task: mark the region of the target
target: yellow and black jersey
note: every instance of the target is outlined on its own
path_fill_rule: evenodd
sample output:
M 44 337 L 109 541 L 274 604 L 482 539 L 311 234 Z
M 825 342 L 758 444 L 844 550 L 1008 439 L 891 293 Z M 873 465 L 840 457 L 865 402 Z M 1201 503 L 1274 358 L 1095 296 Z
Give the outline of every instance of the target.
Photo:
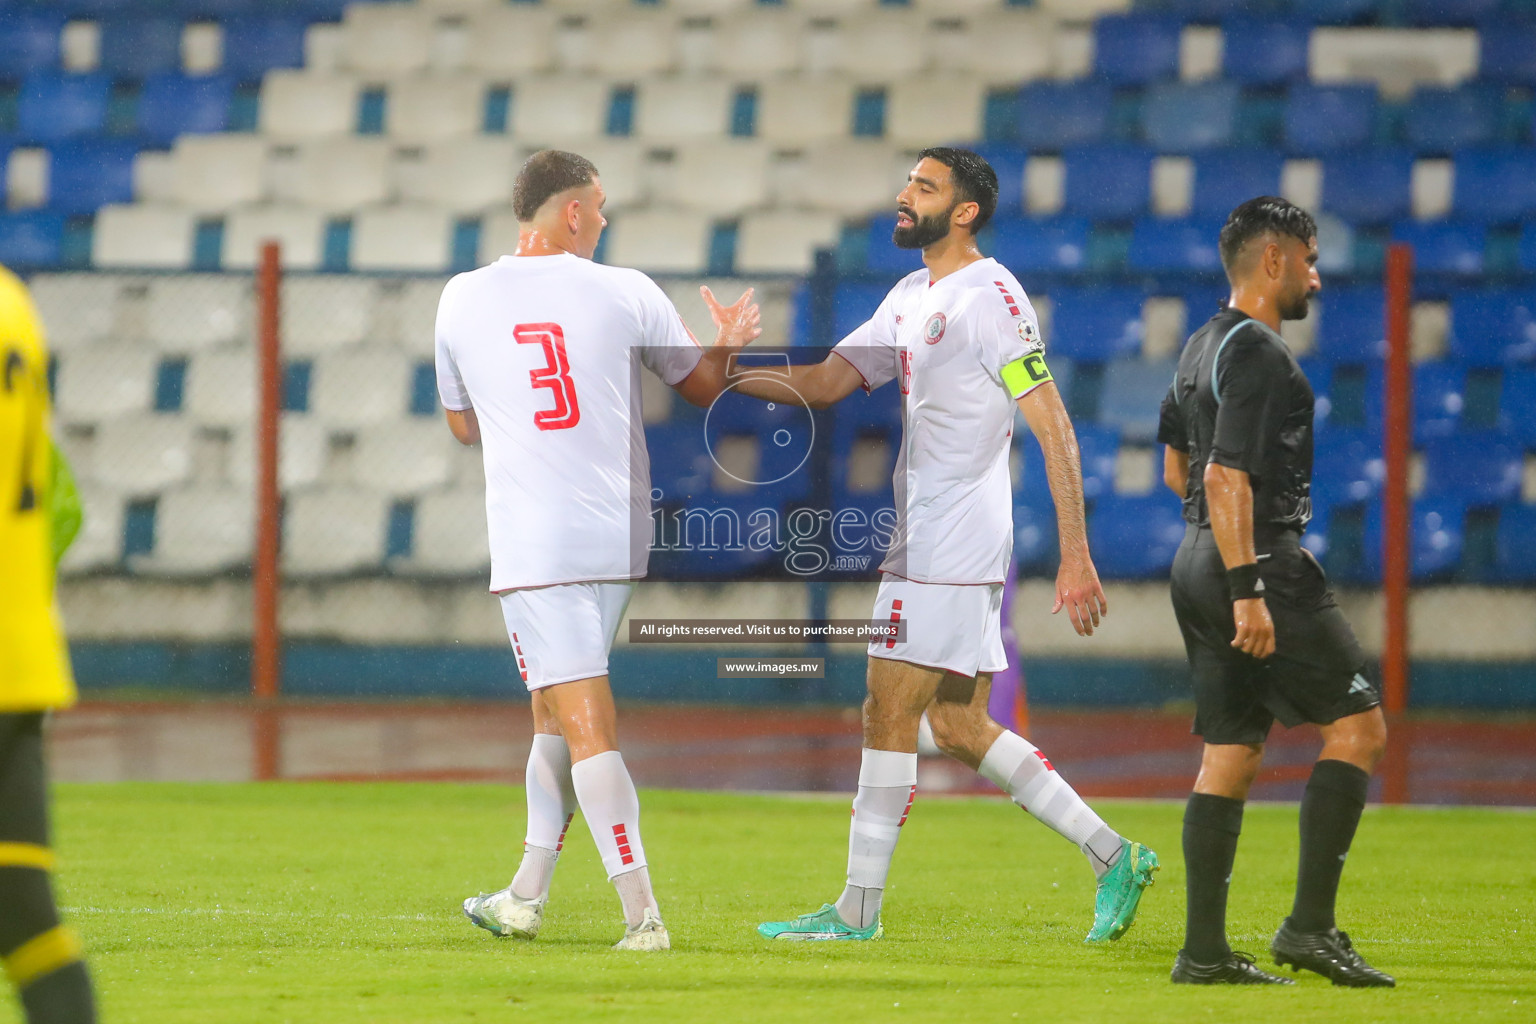
M 54 594 L 54 568 L 47 489 L 50 481 L 52 450 L 48 432 L 47 353 L 36 314 L 23 283 L 0 266 L 0 426 L 0 713 L 43 710 L 73 704 L 75 689 Z

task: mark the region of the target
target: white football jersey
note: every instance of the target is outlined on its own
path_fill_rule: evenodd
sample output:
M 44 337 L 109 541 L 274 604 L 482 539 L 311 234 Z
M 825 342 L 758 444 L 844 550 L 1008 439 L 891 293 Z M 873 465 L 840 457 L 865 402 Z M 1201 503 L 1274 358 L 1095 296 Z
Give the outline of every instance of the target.
M 493 591 L 578 582 L 632 579 L 645 576 L 650 536 L 649 465 L 641 419 L 639 374 L 642 364 L 672 386 L 694 370 L 703 352 L 662 290 L 642 273 L 564 254 L 538 257 L 505 256 L 485 267 L 453 277 L 442 292 L 436 320 L 436 367 L 440 400 L 448 410 L 474 409 L 481 429 Z
M 893 474 L 898 525 L 880 571 L 920 582 L 943 584 L 1002 583 L 1012 546 L 1012 509 L 1009 458 L 1015 399 L 1033 387 L 1011 392 L 1000 375 L 1003 366 L 1044 349 L 1036 314 L 1013 274 L 988 257 L 932 283 L 926 267 L 906 277 L 891 290 L 872 318 L 843 339 L 834 350 L 857 368 L 869 390 L 898 379 L 903 395 L 904 436 Z

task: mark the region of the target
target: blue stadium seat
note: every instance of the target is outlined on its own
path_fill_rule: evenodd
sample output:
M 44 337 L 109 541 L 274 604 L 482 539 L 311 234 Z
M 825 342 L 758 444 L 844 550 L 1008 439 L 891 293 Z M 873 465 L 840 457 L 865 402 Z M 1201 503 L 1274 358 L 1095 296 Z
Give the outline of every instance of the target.
M 289 16 L 251 16 L 228 19 L 224 24 L 223 71 L 239 81 L 259 80 L 267 71 L 276 68 L 298 68 L 304 65 L 304 42 L 308 23 L 301 18 Z
M 1376 90 L 1370 86 L 1319 86 L 1308 84 L 1294 84 L 1288 92 L 1284 116 L 1284 135 L 1287 148 L 1297 155 L 1317 155 L 1362 147 L 1371 141 L 1377 109 Z
M 1236 125 L 1240 89 L 1235 83 L 1217 81 L 1191 84 L 1164 83 L 1153 86 L 1146 97 L 1143 109 L 1143 134 L 1148 144 L 1161 152 L 1184 154 L 1223 147 L 1231 143 Z
M 1316 300 L 1319 306 L 1315 343 L 1317 359 L 1330 365 L 1350 365 L 1376 362 L 1385 356 L 1384 294 L 1379 286 L 1343 286 L 1325 289 Z
M 1138 287 L 1063 288 L 1052 290 L 1052 337 L 1050 341 L 1052 353 L 1060 353 L 1076 361 L 1103 362 L 1139 354 L 1143 339 L 1142 310 L 1144 295 Z
M 1117 85 L 1142 85 L 1161 79 L 1176 78 L 1178 74 L 1181 25 L 1177 19 L 1132 14 L 1103 16 L 1094 23 L 1095 48 L 1094 70 L 1097 77 Z
M 1355 225 L 1385 223 L 1408 215 L 1411 207 L 1412 154 L 1404 150 L 1390 149 L 1372 149 L 1332 155 L 1323 161 L 1322 205 L 1324 209 Z
M 1500 148 L 1484 150 L 1469 150 L 1456 154 L 1453 206 L 1458 216 L 1486 223 L 1515 222 L 1536 214 L 1536 174 L 1531 171 L 1536 165 L 1536 148 Z
M 1384 0 L 1295 0 L 1292 6 L 1296 14 L 1312 23 L 1332 25 L 1350 24 L 1372 20 L 1377 16 L 1384 5 Z
M 1483 85 L 1465 85 L 1457 88 L 1425 87 L 1418 89 L 1410 100 L 1404 123 L 1405 138 L 1418 153 L 1444 154 L 1468 147 L 1484 145 L 1493 141 L 1499 130 L 1503 101 L 1500 92 Z
M 60 65 L 60 38 L 66 20 L 63 14 L 55 11 L 18 8 L 12 7 L 0 19 L 0 79 L 17 80 L 35 72 L 56 70 Z
M 179 70 L 181 65 L 181 40 L 183 25 L 179 20 L 159 17 L 146 17 L 141 13 L 108 19 L 101 24 L 99 69 L 115 78 L 141 80 L 153 75 Z
M 1496 578 L 1506 582 L 1529 583 L 1536 582 L 1536 506 L 1524 505 L 1506 505 L 1501 510 L 1496 533 L 1496 560 L 1492 571 Z
M 1194 180 L 1192 190 L 1190 215 L 1197 218 L 1226 218 L 1237 205 L 1256 196 L 1279 194 L 1283 160 L 1280 154 L 1271 150 L 1255 149 L 1234 149 L 1199 153 L 1193 156 Z
M 1524 449 L 1511 438 L 1496 432 L 1478 432 L 1438 438 L 1425 442 L 1423 448 L 1425 476 L 1423 493 L 1427 496 L 1453 496 L 1471 506 L 1490 506 L 1517 499 L 1520 495 L 1524 466 Z
M 1107 137 L 1113 97 L 1111 86 L 1101 82 L 1042 82 L 1025 86 L 1019 91 L 1017 105 L 1017 132 L 1020 142 L 1030 151 L 1058 151 L 1066 148 L 1097 143 Z
M 1506 0 L 1406 0 L 1403 12 L 1409 24 L 1422 27 L 1445 26 L 1474 26 L 1490 16 L 1495 15 Z
M 865 268 L 871 271 L 896 273 L 904 275 L 917 269 L 918 262 L 913 251 L 900 249 L 892 241 L 892 233 L 896 224 L 896 218 L 894 214 L 871 218 L 865 233 Z
M 885 283 L 849 282 L 838 282 L 834 294 L 833 341 L 841 340 L 871 317 L 889 292 L 890 286 Z
M 260 9 L 264 4 L 264 0 L 169 0 L 170 7 L 181 17 L 187 20 L 198 20 L 223 21 L 228 18 L 243 15 Z
M 1476 276 L 1483 272 L 1487 232 L 1484 225 L 1459 221 L 1408 221 L 1396 224 L 1391 232 L 1393 240 L 1412 244 L 1414 251 L 1414 268 L 1416 273 L 1464 276 Z
M 1487 22 L 1479 34 L 1480 48 L 1479 75 L 1483 80 L 1503 85 L 1536 86 L 1536 23 L 1528 21 Z
M 1447 341 L 1450 353 L 1471 367 L 1495 367 L 1513 363 L 1536 362 L 1536 292 L 1505 289 L 1469 289 L 1454 293 L 1451 302 L 1451 323 Z
M 1330 505 L 1363 503 L 1377 498 L 1384 481 L 1385 465 L 1381 454 L 1381 434 L 1358 428 L 1331 430 L 1315 445 L 1312 490 L 1315 502 L 1322 501 Z
M 168 146 L 180 135 L 188 133 L 206 133 L 226 130 L 229 126 L 229 109 L 233 91 L 233 81 L 226 75 L 191 76 L 175 72 L 153 76 L 145 81 L 140 92 L 137 110 L 137 127 L 140 135 L 153 144 Z
M 1333 402 L 1332 395 L 1333 367 L 1315 358 L 1307 358 L 1297 361 L 1314 393 L 1314 431 L 1319 434 L 1327 432 L 1331 435 L 1333 430 L 1332 421 Z
M 1243 17 L 1227 19 L 1223 24 L 1223 76 L 1228 80 L 1254 86 L 1275 86 L 1306 79 L 1310 26 L 1304 22 Z
M 1086 263 L 1090 229 L 1089 223 L 1086 219 L 1069 217 L 1044 220 L 1021 218 L 999 218 L 992 223 L 992 255 L 1016 274 L 1031 272 L 1072 271 L 1083 269 Z
M 685 524 L 687 548 L 658 554 L 656 560 L 677 576 L 716 579 L 726 579 L 741 576 L 777 563 L 783 556 L 777 551 L 752 551 L 745 542 L 751 532 L 750 518 L 754 513 L 766 509 L 781 513 L 782 506 L 765 499 L 765 495 L 750 492 L 745 494 L 713 494 L 689 504 L 688 511 L 705 514 Z M 780 518 L 780 537 L 788 534 Z M 707 518 L 710 513 L 720 513 L 720 519 Z M 706 550 L 709 545 L 715 546 L 717 550 Z M 728 527 L 727 523 L 735 523 L 738 527 Z
M 1087 217 L 1096 220 L 1129 220 L 1145 213 L 1150 202 L 1150 182 L 1153 154 L 1142 147 L 1106 145 L 1069 150 L 1063 154 L 1065 178 L 1063 211 L 1070 215 Z
M 1014 533 L 1013 556 L 1015 562 L 1023 569 L 1043 569 L 1051 563 L 1059 548 L 1055 513 L 1053 508 L 1027 504 L 1015 504 L 1013 508 L 1013 523 Z
M 1135 223 L 1127 256 L 1127 264 L 1133 271 L 1157 273 L 1220 273 L 1221 267 L 1217 241 L 1224 220 L 1195 218 L 1184 220 L 1169 220 L 1146 218 Z
M 42 144 L 99 133 L 105 125 L 111 85 L 109 77 L 102 73 L 68 74 L 60 72 L 37 72 L 27 77 L 19 92 L 17 114 L 19 135 L 25 140 Z
M 1095 502 L 1088 526 L 1090 544 L 1096 568 L 1103 577 L 1111 579 L 1145 579 L 1166 577 L 1186 533 L 1180 503 L 1173 495 L 1164 493 L 1147 496 L 1103 496 Z
M 0 264 L 15 269 L 45 268 L 57 266 L 62 260 L 63 216 L 49 211 L 0 212 Z
M 704 437 L 702 421 L 686 420 L 648 425 L 645 430 L 650 463 L 652 488 L 662 490 L 661 501 L 685 499 L 709 492 L 713 468 Z
M 1326 561 L 1329 550 L 1329 531 L 1331 506 L 1321 501 L 1314 481 L 1312 500 L 1312 513 L 1301 540 L 1300 545 L 1321 561 Z
M 999 191 L 997 212 L 1008 214 L 1019 213 L 1023 208 L 1023 179 L 1030 152 L 1022 147 L 1014 145 L 993 144 L 976 146 L 974 150 L 991 164 L 999 179 Z
M 1412 407 L 1413 435 L 1416 441 L 1425 442 L 1455 434 L 1461 424 L 1465 407 L 1466 371 L 1462 365 L 1452 360 L 1440 360 L 1420 364 L 1412 368 Z M 1372 367 L 1366 377 L 1364 398 L 1366 430 L 1380 434 L 1384 423 L 1384 368 L 1379 364 Z
M 1416 498 L 1411 504 L 1410 515 L 1411 579 L 1430 580 L 1451 576 L 1459 567 L 1465 542 L 1465 505 L 1457 496 L 1441 496 Z M 1365 580 L 1376 581 L 1382 577 L 1382 548 L 1384 533 L 1384 516 L 1382 503 L 1378 501 L 1368 507 L 1364 522 L 1363 571 Z
M 62 142 L 50 147 L 49 208 L 59 213 L 72 216 L 93 214 L 103 204 L 130 202 L 133 196 L 132 170 L 138 147 L 130 141 L 120 140 L 91 139 Z
M 1517 253 L 1519 266 L 1522 270 L 1536 272 L 1536 222 L 1526 224 L 1519 238 Z
M 1120 435 L 1114 428 L 1092 423 L 1076 423 L 1074 427 L 1079 446 L 1085 499 L 1092 500 L 1113 493 L 1116 467 L 1120 445 Z M 1032 433 L 1021 431 L 1019 450 L 1023 467 L 1014 483 L 1014 506 L 1027 505 L 1043 509 L 1054 509 L 1054 500 L 1051 493 L 1042 450 Z
M 1536 448 L 1536 369 L 1529 368 L 1505 370 L 1501 384 L 1500 405 L 1500 422 L 1501 430 L 1528 448 Z
M 1125 440 L 1149 442 L 1155 439 L 1161 404 L 1175 375 L 1177 361 L 1173 359 L 1152 361 L 1137 359 L 1126 359 L 1107 364 L 1103 377 L 1098 419 L 1101 423 L 1115 428 Z

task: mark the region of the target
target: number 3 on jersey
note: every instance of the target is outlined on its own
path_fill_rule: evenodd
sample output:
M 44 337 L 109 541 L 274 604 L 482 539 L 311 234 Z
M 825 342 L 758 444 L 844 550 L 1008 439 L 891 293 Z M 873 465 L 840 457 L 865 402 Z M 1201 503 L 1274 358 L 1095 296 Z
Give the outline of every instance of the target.
M 548 388 L 554 392 L 555 408 L 534 412 L 534 423 L 541 430 L 555 430 L 573 428 L 580 420 L 580 410 L 567 354 L 563 329 L 556 323 L 517 324 L 513 331 L 516 342 L 520 344 L 536 344 L 542 347 L 546 363 L 544 367 L 530 371 L 530 380 L 533 388 Z

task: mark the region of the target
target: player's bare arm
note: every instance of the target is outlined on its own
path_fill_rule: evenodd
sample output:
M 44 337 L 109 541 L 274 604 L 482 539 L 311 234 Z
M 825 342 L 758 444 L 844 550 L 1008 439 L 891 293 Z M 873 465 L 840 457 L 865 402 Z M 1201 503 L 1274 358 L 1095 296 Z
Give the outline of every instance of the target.
M 1251 482 L 1247 472 L 1211 462 L 1205 469 L 1204 482 L 1212 529 L 1224 564 L 1229 572 L 1238 569 L 1257 575 L 1257 559 L 1253 530 L 1253 499 Z M 1274 625 L 1262 595 L 1232 601 L 1236 633 L 1232 646 L 1256 658 L 1268 658 L 1275 650 Z
M 751 301 L 755 290 L 749 287 L 732 306 L 722 306 L 707 286 L 701 286 L 700 290 L 717 330 L 717 337 L 694 371 L 673 387 L 685 400 L 697 407 L 707 407 L 714 402 L 730 383 L 729 358 L 736 351 L 755 340 L 761 335 L 761 307 Z
M 861 386 L 864 381 L 858 370 L 840 355 L 833 353 L 820 364 L 764 367 L 740 365 L 732 355 L 728 370 L 734 391 L 769 402 L 803 402 L 813 409 L 824 409 L 836 404 Z
M 479 443 L 481 438 L 478 420 L 472 407 L 461 411 L 453 410 L 445 410 L 445 416 L 450 430 L 456 440 L 462 445 L 471 446 Z
M 1170 446 L 1165 446 L 1164 456 L 1163 479 L 1166 486 L 1183 500 L 1187 492 L 1189 469 L 1189 454 Z
M 1090 555 L 1086 532 L 1080 458 L 1075 432 L 1054 382 L 1047 382 L 1019 398 L 1016 403 L 1043 451 L 1048 480 L 1057 512 L 1061 556 L 1053 615 L 1066 607 L 1078 635 L 1089 636 L 1107 613 L 1107 601 Z

